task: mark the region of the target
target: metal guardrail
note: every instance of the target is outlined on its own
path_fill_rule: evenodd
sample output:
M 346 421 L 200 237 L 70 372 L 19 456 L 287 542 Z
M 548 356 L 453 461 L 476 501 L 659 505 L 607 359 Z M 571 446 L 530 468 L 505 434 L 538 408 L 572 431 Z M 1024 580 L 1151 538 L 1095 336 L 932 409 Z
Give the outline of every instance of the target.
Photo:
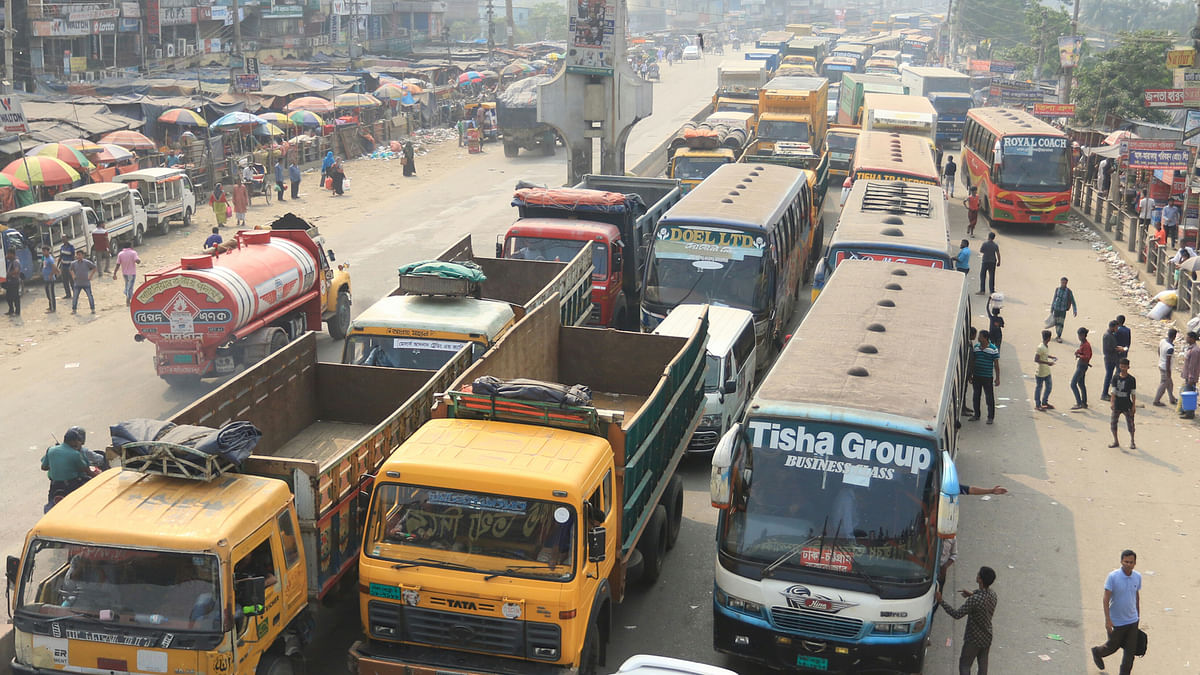
M 1136 254 L 1136 267 L 1150 275 L 1156 285 L 1166 288 L 1175 286 L 1175 268 L 1170 262 L 1175 253 L 1170 247 L 1161 245 L 1152 239 L 1149 230 L 1149 224 L 1113 203 L 1090 183 L 1082 179 L 1076 179 L 1072 196 L 1072 202 L 1075 210 L 1094 226 L 1111 234 L 1116 249 L 1120 242 L 1127 242 L 1127 251 Z M 1200 312 L 1200 295 L 1197 291 L 1200 281 L 1194 280 L 1192 273 L 1179 273 L 1177 288 L 1177 302 L 1173 316 L 1182 324 Z

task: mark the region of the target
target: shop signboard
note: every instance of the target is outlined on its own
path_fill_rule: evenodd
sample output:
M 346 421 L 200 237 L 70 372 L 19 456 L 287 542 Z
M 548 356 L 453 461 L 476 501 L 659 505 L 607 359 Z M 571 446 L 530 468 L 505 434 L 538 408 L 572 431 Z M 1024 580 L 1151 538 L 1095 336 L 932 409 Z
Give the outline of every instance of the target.
M 140 18 L 141 16 L 140 6 L 138 2 L 121 2 L 121 16 L 129 18 Z
M 1189 48 L 1185 49 L 1168 50 L 1167 55 L 1167 64 L 1168 68 L 1190 68 L 1194 66 L 1195 60 L 1195 49 Z
M 989 66 L 989 72 L 1005 74 L 1011 74 L 1015 72 L 1016 68 L 1016 63 L 1011 62 L 992 60 Z
M 140 32 L 140 20 L 135 18 L 121 18 L 118 29 L 119 32 Z
M 1144 101 L 1146 107 L 1155 108 L 1166 108 L 1183 107 L 1185 98 L 1183 89 L 1146 89 L 1144 92 Z
M 80 21 L 88 21 L 100 19 L 111 19 L 118 18 L 122 12 L 119 8 L 90 8 L 88 9 L 71 11 L 68 15 L 68 20 L 73 22 Z
M 164 7 L 160 9 L 160 25 L 164 26 L 183 25 L 188 25 L 196 23 L 196 7 Z
M 0 100 L 0 129 L 6 134 L 15 134 L 28 133 L 29 129 L 20 99 L 10 96 L 2 96 Z
M 115 19 L 96 20 L 92 21 L 92 34 L 104 34 L 117 32 L 118 24 L 119 19 L 113 18 Z
M 69 21 L 62 19 L 53 19 L 46 21 L 32 21 L 31 31 L 34 36 L 41 37 L 66 37 L 85 36 L 91 34 L 92 26 L 91 21 Z
M 1187 110 L 1183 136 L 1185 146 L 1194 147 L 1200 147 L 1200 111 L 1196 110 Z
M 1129 154 L 1128 167 L 1132 169 L 1163 170 L 1187 170 L 1190 150 L 1185 149 L 1165 150 L 1136 150 L 1130 147 Z
M 991 61 L 985 60 L 972 59 L 970 62 L 970 69 L 972 73 L 986 73 L 991 72 Z
M 1075 113 L 1075 104 L 1038 103 L 1033 105 L 1033 113 L 1035 116 L 1052 117 L 1073 117 Z
M 146 0 L 147 32 L 151 35 L 156 35 L 160 34 L 160 8 L 158 0 Z

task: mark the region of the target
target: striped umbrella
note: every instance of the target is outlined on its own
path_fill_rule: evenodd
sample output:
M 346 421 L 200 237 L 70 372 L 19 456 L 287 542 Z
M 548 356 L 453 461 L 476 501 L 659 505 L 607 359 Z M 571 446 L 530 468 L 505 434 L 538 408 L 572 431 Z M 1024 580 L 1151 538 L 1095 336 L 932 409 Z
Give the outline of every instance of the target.
M 120 161 L 133 158 L 134 154 L 130 151 L 120 146 L 113 144 L 103 144 L 100 151 L 93 156 L 96 162 L 107 162 Z
M 71 147 L 83 153 L 100 152 L 103 148 L 101 144 L 87 139 L 79 138 L 73 138 L 60 141 L 61 144 Z
M 405 81 L 401 83 L 401 86 L 406 88 L 410 93 L 415 95 L 418 94 L 423 93 L 424 89 L 422 85 L 417 82 L 413 81 Z
M 152 150 L 157 148 L 153 140 L 138 132 L 131 130 L 121 130 L 108 133 L 100 139 L 100 144 L 114 144 L 130 150 Z
M 364 94 L 349 92 L 338 95 L 334 98 L 333 102 L 337 108 L 364 108 L 377 107 L 383 104 L 380 100 L 369 94 Z
M 163 112 L 157 119 L 159 122 L 183 126 L 205 128 L 208 124 L 201 115 L 192 110 L 184 108 L 174 108 Z
M 87 171 L 94 168 L 94 164 L 85 157 L 83 153 L 69 146 L 59 143 L 45 143 L 34 147 L 26 153 L 27 157 L 35 156 L 52 157 L 57 158 L 78 171 Z
M 287 118 L 293 124 L 299 126 L 322 126 L 326 123 L 320 116 L 313 112 L 306 110 L 297 110 L 288 114 Z
M 458 80 L 457 80 L 460 85 L 472 82 L 480 82 L 483 78 L 479 72 L 473 71 L 468 71 L 459 75 Z
M 271 111 L 273 112 L 260 113 L 257 117 L 267 123 L 279 126 L 292 126 L 294 124 L 285 113 Z
M 29 185 L 16 177 L 0 173 L 0 188 L 9 187 L 19 190 L 29 190 Z
M 389 83 L 380 86 L 374 91 L 374 95 L 381 100 L 391 100 L 400 99 L 409 93 L 409 90 L 398 83 Z
M 285 109 L 289 112 L 293 112 L 299 110 L 304 110 L 320 114 L 334 113 L 335 108 L 334 104 L 329 100 L 314 96 L 307 96 L 298 98 L 288 103 Z
M 53 157 L 33 156 L 15 160 L 5 167 L 0 173 L 6 174 L 30 185 L 55 186 L 68 185 L 80 180 L 80 174 L 63 161 Z
M 279 127 L 270 123 L 264 123 L 253 128 L 253 134 L 263 136 L 270 136 L 274 137 L 279 136 L 284 136 L 285 132 Z
M 226 114 L 212 123 L 213 129 L 234 128 L 247 128 L 256 127 L 265 124 L 263 120 L 252 114 L 240 111 Z

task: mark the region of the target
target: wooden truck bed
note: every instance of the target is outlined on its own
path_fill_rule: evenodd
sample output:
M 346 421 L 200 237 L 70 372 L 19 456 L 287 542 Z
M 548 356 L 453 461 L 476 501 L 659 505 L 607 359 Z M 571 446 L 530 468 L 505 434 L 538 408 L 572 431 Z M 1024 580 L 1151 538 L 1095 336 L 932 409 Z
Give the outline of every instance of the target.
M 293 459 L 307 460 L 322 464 L 334 459 L 352 445 L 371 431 L 372 425 L 361 423 L 317 420 L 294 436 L 276 451 L 275 456 Z

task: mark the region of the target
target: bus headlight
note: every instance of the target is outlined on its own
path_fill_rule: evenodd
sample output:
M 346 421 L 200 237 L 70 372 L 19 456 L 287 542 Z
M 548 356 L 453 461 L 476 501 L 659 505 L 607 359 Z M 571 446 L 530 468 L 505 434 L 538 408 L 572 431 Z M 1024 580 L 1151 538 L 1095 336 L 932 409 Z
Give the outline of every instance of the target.
M 927 620 L 923 617 L 915 621 L 907 622 L 886 622 L 874 624 L 872 634 L 893 635 L 919 634 L 924 628 Z
M 762 606 L 758 603 L 743 599 L 728 594 L 717 588 L 715 594 L 716 600 L 721 605 L 729 609 L 737 612 L 754 616 L 762 616 Z

